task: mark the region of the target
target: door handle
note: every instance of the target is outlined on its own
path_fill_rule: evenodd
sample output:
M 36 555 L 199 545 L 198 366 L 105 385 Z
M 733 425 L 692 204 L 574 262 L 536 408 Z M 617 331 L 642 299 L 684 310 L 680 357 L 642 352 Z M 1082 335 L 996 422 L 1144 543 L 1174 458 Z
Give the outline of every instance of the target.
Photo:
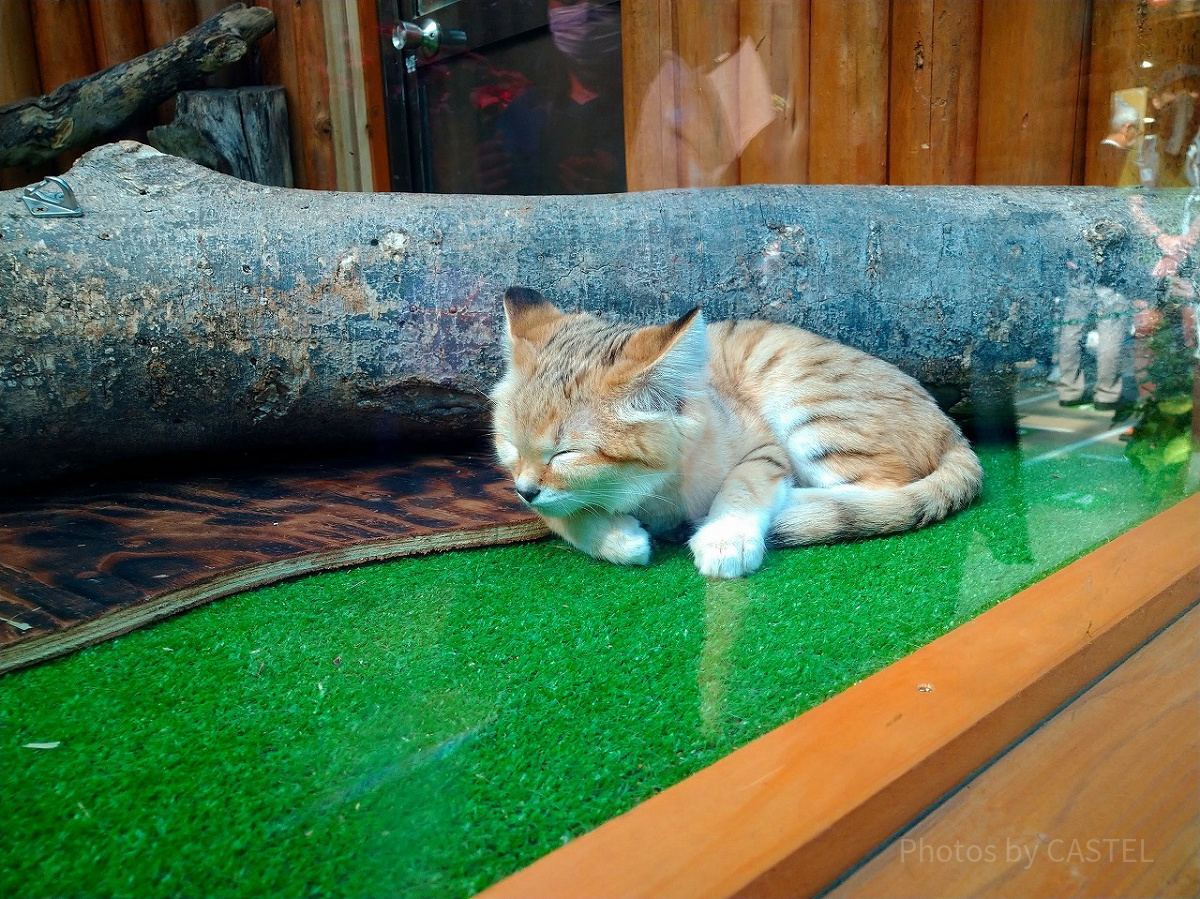
M 461 46 L 467 43 L 467 34 L 460 30 L 444 30 L 434 19 L 426 19 L 420 24 L 402 21 L 393 29 L 392 40 L 393 46 L 399 51 L 420 52 L 427 56 L 436 55 L 443 46 Z

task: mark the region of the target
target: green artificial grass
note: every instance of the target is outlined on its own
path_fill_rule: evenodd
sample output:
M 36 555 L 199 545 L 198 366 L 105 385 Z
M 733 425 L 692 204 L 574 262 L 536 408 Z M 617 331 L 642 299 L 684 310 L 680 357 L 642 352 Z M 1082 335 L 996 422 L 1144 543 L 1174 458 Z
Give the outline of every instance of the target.
M 982 501 L 946 523 L 895 538 L 771 553 L 763 570 L 742 582 L 708 583 L 696 573 L 685 549 L 659 548 L 649 569 L 628 570 L 592 561 L 556 541 L 420 558 L 312 577 L 230 598 L 65 659 L 0 679 L 0 795 L 3 801 L 1 896 L 226 896 L 465 897 L 694 772 L 927 642 L 1180 499 L 1186 493 L 1178 467 L 1151 480 L 1120 457 L 1066 455 L 1022 466 L 1017 449 L 983 451 L 988 484 Z

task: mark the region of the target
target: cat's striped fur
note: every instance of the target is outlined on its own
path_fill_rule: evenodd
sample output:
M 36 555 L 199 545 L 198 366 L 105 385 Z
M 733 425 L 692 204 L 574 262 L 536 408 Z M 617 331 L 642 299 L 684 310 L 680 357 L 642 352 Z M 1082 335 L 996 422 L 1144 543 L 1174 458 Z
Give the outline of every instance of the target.
M 647 564 L 651 535 L 669 533 L 685 522 L 697 526 L 689 542 L 700 572 L 711 577 L 737 577 L 759 568 L 768 542 L 791 546 L 894 533 L 927 525 L 967 506 L 980 491 L 982 473 L 977 459 L 957 427 L 916 381 L 882 360 L 795 327 L 758 321 L 705 323 L 697 309 L 667 325 L 641 328 L 608 323 L 587 314 L 564 314 L 533 290 L 512 287 L 506 294 L 508 369 L 492 394 L 498 459 L 511 471 L 519 494 L 555 531 L 587 554 L 621 564 Z

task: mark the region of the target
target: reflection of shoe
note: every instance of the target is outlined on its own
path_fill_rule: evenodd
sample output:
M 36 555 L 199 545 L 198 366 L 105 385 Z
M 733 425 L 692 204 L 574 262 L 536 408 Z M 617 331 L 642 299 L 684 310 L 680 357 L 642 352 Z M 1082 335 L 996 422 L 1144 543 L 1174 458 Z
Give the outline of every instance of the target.
M 1073 408 L 1085 405 L 1091 401 L 1088 397 L 1085 396 L 1070 400 L 1060 399 L 1057 404 L 1061 407 Z
M 1121 403 L 1114 401 L 1109 402 L 1101 401 L 1095 401 L 1093 407 L 1098 411 L 1114 411 L 1121 407 Z

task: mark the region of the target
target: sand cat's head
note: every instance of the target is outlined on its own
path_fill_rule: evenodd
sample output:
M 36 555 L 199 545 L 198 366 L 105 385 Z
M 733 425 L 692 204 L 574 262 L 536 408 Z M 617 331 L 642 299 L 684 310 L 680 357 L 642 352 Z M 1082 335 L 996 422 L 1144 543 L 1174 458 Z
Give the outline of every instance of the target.
M 538 513 L 558 518 L 585 508 L 627 513 L 658 491 L 676 470 L 681 442 L 697 425 L 694 400 L 704 389 L 707 363 L 704 322 L 697 309 L 669 324 L 640 328 L 608 324 L 588 314 L 565 314 L 534 290 L 514 287 L 505 292 L 507 371 L 492 393 L 494 437 L 499 461 L 512 472 L 518 494 Z

